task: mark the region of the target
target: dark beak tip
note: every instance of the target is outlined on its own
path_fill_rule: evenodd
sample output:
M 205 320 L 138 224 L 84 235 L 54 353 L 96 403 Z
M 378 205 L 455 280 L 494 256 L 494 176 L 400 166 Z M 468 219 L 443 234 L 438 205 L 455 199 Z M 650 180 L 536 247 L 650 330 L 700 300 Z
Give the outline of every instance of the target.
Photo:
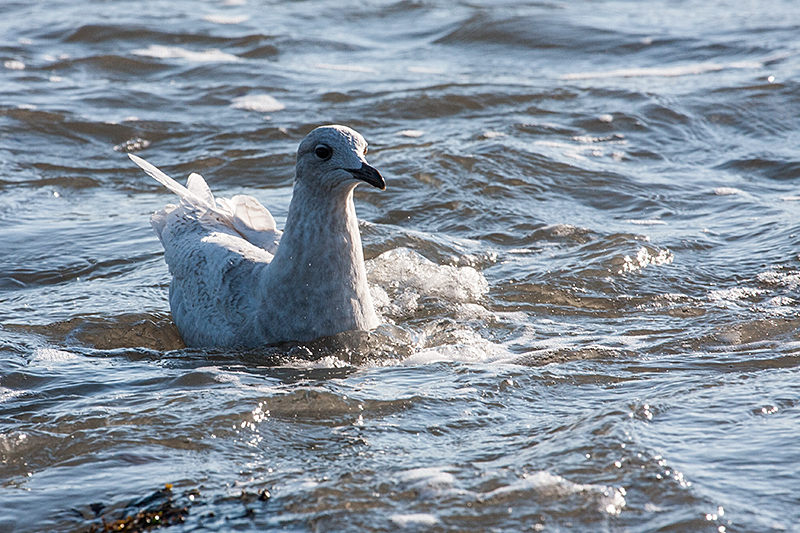
M 349 171 L 355 178 L 365 182 L 381 190 L 386 190 L 385 180 L 378 170 L 365 163 L 358 169 Z

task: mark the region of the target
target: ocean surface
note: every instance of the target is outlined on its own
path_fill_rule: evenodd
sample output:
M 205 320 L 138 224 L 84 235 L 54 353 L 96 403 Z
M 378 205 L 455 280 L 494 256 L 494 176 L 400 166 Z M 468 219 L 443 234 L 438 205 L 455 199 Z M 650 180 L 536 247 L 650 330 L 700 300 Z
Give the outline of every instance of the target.
M 800 21 L 797 1 L 781 0 L 459 0 L 256 0 L 2 1 L 0 11 L 0 532 L 83 532 L 147 522 L 169 525 L 166 531 L 425 532 L 785 532 L 800 531 Z M 175 199 L 126 158 L 135 152 L 181 180 L 197 170 L 218 195 L 253 194 L 283 223 L 291 196 L 295 151 L 307 131 L 330 122 L 359 130 L 370 143 L 369 161 L 386 176 L 386 191 L 360 187 L 356 199 L 372 293 L 384 323 L 375 331 L 246 351 L 185 349 L 171 322 L 167 297 L 170 277 L 148 215 Z

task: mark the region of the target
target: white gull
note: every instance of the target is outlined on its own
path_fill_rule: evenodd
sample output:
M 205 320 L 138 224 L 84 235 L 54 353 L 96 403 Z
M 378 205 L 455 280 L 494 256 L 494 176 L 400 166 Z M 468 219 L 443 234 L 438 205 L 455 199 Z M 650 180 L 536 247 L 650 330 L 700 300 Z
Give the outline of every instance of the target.
M 350 330 L 370 330 L 379 324 L 368 289 L 361 242 L 353 199 L 353 190 L 362 181 L 383 190 L 386 185 L 380 173 L 365 162 L 367 143 L 358 132 L 343 126 L 322 126 L 308 134 L 298 148 L 293 194 L 283 232 L 278 231 L 271 213 L 252 196 L 215 199 L 202 176 L 192 173 L 184 187 L 143 159 L 131 154 L 130 158 L 146 172 L 180 197 L 180 206 L 170 205 L 152 215 L 151 222 L 165 250 L 165 259 L 173 276 L 169 299 L 173 319 L 186 345 L 192 347 L 249 347 L 286 341 L 305 341 Z

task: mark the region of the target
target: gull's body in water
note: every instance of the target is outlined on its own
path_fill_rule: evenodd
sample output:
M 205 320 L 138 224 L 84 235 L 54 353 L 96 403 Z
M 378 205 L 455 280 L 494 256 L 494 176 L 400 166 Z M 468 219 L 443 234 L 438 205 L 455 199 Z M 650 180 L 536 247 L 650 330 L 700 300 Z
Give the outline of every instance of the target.
M 181 198 L 180 206 L 170 205 L 152 215 L 151 222 L 165 249 L 165 259 L 173 276 L 170 288 L 170 304 L 173 318 L 187 347 L 255 346 L 285 341 L 303 341 L 351 330 L 370 330 L 378 325 L 367 283 L 361 242 L 353 200 L 353 190 L 362 181 L 384 190 L 385 185 L 381 174 L 365 162 L 367 143 L 360 134 L 344 126 L 324 126 L 309 132 L 298 148 L 293 194 L 283 232 L 278 231 L 272 215 L 255 198 L 248 196 L 215 199 L 202 177 L 192 173 L 185 188 L 142 159 L 130 154 L 132 160 Z

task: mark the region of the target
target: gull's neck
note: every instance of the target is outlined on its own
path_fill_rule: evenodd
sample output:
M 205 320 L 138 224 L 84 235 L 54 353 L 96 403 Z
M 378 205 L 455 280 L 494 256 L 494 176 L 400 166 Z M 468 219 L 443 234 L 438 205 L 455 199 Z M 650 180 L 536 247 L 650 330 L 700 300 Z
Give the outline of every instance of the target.
M 363 255 L 353 199 L 353 187 L 333 191 L 321 190 L 295 182 L 291 201 L 284 230 L 277 253 L 273 262 L 280 264 L 284 261 L 291 263 L 295 274 L 306 268 L 314 269 L 320 266 L 320 260 L 324 258 L 337 264 L 343 261 L 348 265 L 355 259 L 360 259 L 363 264 Z
M 371 329 L 378 325 L 367 285 L 362 246 L 353 199 L 353 185 L 332 190 L 321 190 L 296 181 L 284 231 L 275 256 L 269 267 L 271 277 L 276 283 L 270 289 L 286 301 L 292 300 L 304 313 L 316 336 L 329 335 L 352 329 Z

